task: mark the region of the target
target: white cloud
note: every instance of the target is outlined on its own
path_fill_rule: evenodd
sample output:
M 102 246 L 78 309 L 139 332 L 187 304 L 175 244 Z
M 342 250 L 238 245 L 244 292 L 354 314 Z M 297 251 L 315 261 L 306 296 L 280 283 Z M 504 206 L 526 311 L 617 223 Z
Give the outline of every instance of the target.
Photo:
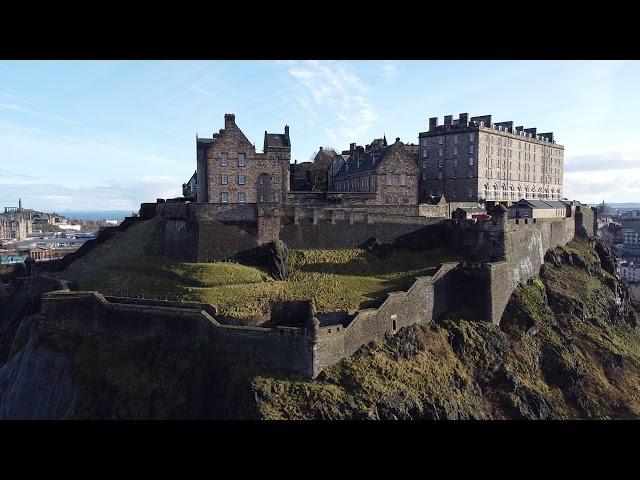
M 63 117 L 57 116 L 53 116 L 49 115 L 39 112 L 24 108 L 16 104 L 9 104 L 0 102 L 0 108 L 7 110 L 17 111 L 18 112 L 41 117 L 47 118 L 53 120 L 59 121 L 64 123 L 77 125 L 81 125 L 81 122 L 70 120 Z
M 380 75 L 385 78 L 392 78 L 396 77 L 399 73 L 398 69 L 397 64 L 393 63 L 386 63 L 384 64 L 383 64 L 380 70 Z
M 3 196 L 5 199 L 22 198 L 24 207 L 47 211 L 55 211 L 67 208 L 78 209 L 120 209 L 138 211 L 141 202 L 153 201 L 157 198 L 169 198 L 181 196 L 181 182 L 169 177 L 148 177 L 138 181 L 121 181 L 109 180 L 103 185 L 91 185 L 72 188 L 64 185 L 37 183 L 27 185 L 21 184 L 0 184 Z
M 302 94 L 298 96 L 297 101 L 300 106 L 317 117 L 316 108 L 309 103 L 310 98 L 317 108 L 324 111 L 335 118 L 333 123 L 335 128 L 323 130 L 333 141 L 346 144 L 355 141 L 361 140 L 368 136 L 378 116 L 367 95 L 370 89 L 357 75 L 347 63 L 307 61 L 300 63 L 287 63 L 288 73 L 305 87 Z
M 195 91 L 209 97 L 216 98 L 216 96 L 213 92 L 209 91 L 197 86 L 198 85 L 191 85 L 190 88 Z

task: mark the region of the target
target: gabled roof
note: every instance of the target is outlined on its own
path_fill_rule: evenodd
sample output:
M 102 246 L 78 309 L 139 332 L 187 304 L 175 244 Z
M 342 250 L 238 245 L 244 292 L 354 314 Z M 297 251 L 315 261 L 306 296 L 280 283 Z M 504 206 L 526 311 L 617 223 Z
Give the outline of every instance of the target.
M 334 178 L 338 178 L 375 171 L 384 158 L 390 153 L 393 148 L 404 147 L 403 143 L 399 142 L 379 149 L 360 152 L 356 151 L 353 156 L 350 156 L 343 166 L 342 166 Z

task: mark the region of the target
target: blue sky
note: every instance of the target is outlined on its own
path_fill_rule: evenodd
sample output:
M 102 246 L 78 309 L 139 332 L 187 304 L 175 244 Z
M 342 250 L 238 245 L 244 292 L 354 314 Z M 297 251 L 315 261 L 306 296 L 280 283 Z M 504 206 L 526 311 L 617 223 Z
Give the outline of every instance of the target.
M 16 205 L 19 195 L 26 207 L 49 211 L 69 209 L 138 209 L 140 202 L 181 195 L 181 186 L 195 170 L 195 135 L 209 136 L 223 127 L 223 113 L 235 113 L 238 126 L 261 150 L 264 131 L 281 132 L 289 124 L 294 158 L 305 162 L 320 145 L 343 150 L 353 141 L 363 145 L 380 136 L 416 143 L 418 132 L 426 130 L 429 117 L 467 112 L 472 116 L 492 113 L 494 121 L 512 120 L 517 124 L 554 132 L 558 143 L 565 145 L 565 194 L 586 202 L 640 202 L 640 140 L 637 135 L 636 114 L 640 109 L 640 61 L 1 61 L 0 66 L 0 206 Z

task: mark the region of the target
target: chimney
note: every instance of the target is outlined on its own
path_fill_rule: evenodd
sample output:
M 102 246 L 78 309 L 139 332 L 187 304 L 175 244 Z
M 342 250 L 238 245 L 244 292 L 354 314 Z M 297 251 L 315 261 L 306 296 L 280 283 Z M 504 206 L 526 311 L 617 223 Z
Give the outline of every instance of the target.
M 460 113 L 459 116 L 459 126 L 466 127 L 468 126 L 468 113 Z
M 285 125 L 285 136 L 288 137 L 289 137 L 289 126 L 287 125 Z
M 429 131 L 431 131 L 435 130 L 438 125 L 438 117 L 433 117 L 429 119 Z
M 356 143 L 351 143 L 350 146 L 350 152 L 352 153 L 354 152 L 356 147 Z
M 321 152 L 323 151 L 323 147 L 321 145 L 319 148 L 320 153 Z
M 20 198 L 19 201 L 19 205 L 18 209 L 21 213 L 22 209 L 22 203 Z
M 235 115 L 233 114 L 225 114 L 225 118 L 224 116 L 225 122 L 225 129 L 232 125 L 235 125 Z
M 444 118 L 444 125 L 447 126 L 451 126 L 452 124 L 452 120 L 453 116 L 451 115 L 446 115 Z
M 395 143 L 399 143 L 400 141 L 400 137 L 396 137 L 395 141 L 397 142 Z

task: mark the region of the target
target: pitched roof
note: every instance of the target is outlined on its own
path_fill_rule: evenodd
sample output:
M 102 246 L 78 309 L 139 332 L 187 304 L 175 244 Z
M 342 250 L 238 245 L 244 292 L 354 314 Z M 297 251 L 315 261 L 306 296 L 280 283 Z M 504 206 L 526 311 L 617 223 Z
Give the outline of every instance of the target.
M 551 209 L 549 208 L 558 209 L 565 209 L 566 206 L 563 202 L 555 200 L 542 200 L 526 199 L 522 199 L 512 206 L 516 206 L 520 205 L 527 204 L 533 208 L 542 209 Z
M 400 143 L 390 145 L 377 150 L 371 150 L 363 152 L 355 152 L 354 155 L 349 157 L 348 159 L 335 176 L 337 178 L 360 174 L 367 172 L 375 171 L 383 159 L 390 153 L 391 149 L 397 146 L 404 147 L 404 144 Z

